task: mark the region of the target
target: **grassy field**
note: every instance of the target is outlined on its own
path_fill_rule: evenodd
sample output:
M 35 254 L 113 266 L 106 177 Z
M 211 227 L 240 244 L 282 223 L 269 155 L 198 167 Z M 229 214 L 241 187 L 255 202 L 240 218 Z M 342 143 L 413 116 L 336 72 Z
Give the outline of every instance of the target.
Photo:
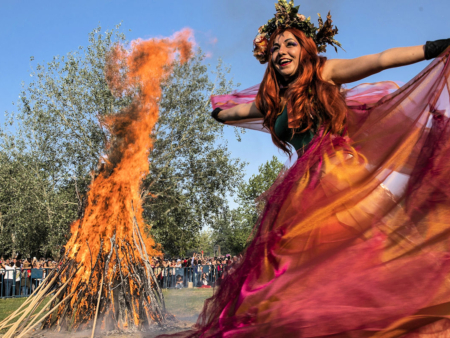
M 204 300 L 212 296 L 213 292 L 213 288 L 209 289 L 196 289 L 166 290 L 163 291 L 167 310 L 178 318 L 183 320 L 184 319 L 191 320 L 197 317 L 200 312 L 203 308 Z
M 25 298 L 13 298 L 9 299 L 0 299 L 0 322 L 15 310 L 27 299 Z
M 202 308 L 205 299 L 211 297 L 213 293 L 213 289 L 186 289 L 176 290 L 170 289 L 172 290 L 162 290 L 165 298 L 166 308 L 168 312 L 176 316 L 179 320 L 195 321 Z M 0 299 L 0 322 L 18 308 L 27 298 L 13 298 L 11 299 Z M 6 333 L 6 330 L 1 330 L 0 334 Z
M 27 298 L 23 297 L 23 298 L 0 299 L 0 322 L 12 313 L 23 304 Z M 50 299 L 52 297 L 50 297 L 40 305 L 37 309 L 35 313 L 36 313 L 42 309 L 47 303 Z M 6 333 L 7 329 L 2 329 L 4 330 L 0 330 L 0 334 Z M 38 317 L 41 318 L 45 313 Z M 13 323 L 13 321 L 12 320 L 9 324 Z M 15 317 L 18 319 L 20 316 Z

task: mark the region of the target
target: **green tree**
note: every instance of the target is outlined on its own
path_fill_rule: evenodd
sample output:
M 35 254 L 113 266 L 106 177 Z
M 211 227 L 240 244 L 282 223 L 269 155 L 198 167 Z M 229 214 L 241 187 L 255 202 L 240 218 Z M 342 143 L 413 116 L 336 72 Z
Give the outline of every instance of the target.
M 201 253 L 202 250 L 204 255 L 205 256 L 213 256 L 214 252 L 213 234 L 213 230 L 211 229 L 203 229 L 200 233 L 198 237 L 198 247 L 196 251 L 194 252 L 202 254 Z
M 1 186 L 0 251 L 52 252 L 56 253 L 69 235 L 69 224 L 82 215 L 87 189 L 110 136 L 102 123 L 106 116 L 117 113 L 130 102 L 130 96 L 113 97 L 104 76 L 105 58 L 109 50 L 117 43 L 127 43 L 118 26 L 114 30 L 104 32 L 99 27 L 89 34 L 89 45 L 63 56 L 56 56 L 46 64 L 38 64 L 32 72 L 32 83 L 23 86 L 17 112 L 8 116 L 8 123 L 13 125 L 12 131 L 0 130 L 0 153 L 8 160 L 0 163 Z M 202 227 L 210 223 L 215 212 L 225 201 L 224 197 L 238 186 L 244 164 L 240 161 L 232 159 L 223 140 L 223 126 L 210 119 L 209 95 L 228 92 L 234 85 L 225 79 L 228 70 L 219 65 L 213 81 L 200 51 L 185 65 L 175 64 L 174 73 L 163 85 L 163 94 L 160 101 L 161 114 L 153 134 L 155 147 L 150 154 L 151 171 L 143 185 L 142 196 L 144 200 L 145 215 L 152 228 L 152 233 L 169 253 L 180 254 L 198 245 L 198 235 Z
M 225 79 L 229 69 L 224 70 L 220 61 L 217 67 L 214 83 L 210 78 L 207 66 L 203 64 L 203 55 L 199 51 L 192 60 L 182 65 L 177 64 L 171 76 L 163 86 L 163 96 L 160 103 L 160 117 L 153 133 L 154 147 L 150 154 L 150 174 L 144 182 L 143 196 L 145 197 L 145 216 L 151 227 L 151 232 L 158 242 L 162 243 L 165 251 L 173 255 L 185 255 L 189 249 L 197 247 L 199 233 L 204 226 L 211 226 L 218 211 L 227 203 L 226 196 L 236 190 L 241 182 L 244 163 L 237 159 L 231 159 L 223 133 L 224 125 L 217 122 L 210 117 L 210 104 L 209 97 L 214 94 L 222 94 L 230 91 L 234 86 L 232 82 Z
M 226 209 L 217 217 L 213 227 L 215 231 L 214 235 L 215 239 L 215 244 L 222 244 L 223 247 L 228 249 L 233 254 L 237 254 L 243 251 L 251 237 L 252 231 L 264 207 L 264 201 L 258 199 L 261 195 L 271 187 L 283 168 L 283 164 L 274 156 L 271 160 L 260 166 L 257 174 L 252 175 L 248 181 L 240 184 L 235 202 L 238 204 L 238 208 L 231 210 Z
M 108 134 L 101 121 L 107 115 L 116 113 L 129 102 L 129 97 L 115 98 L 108 88 L 103 72 L 106 54 L 115 43 L 125 41 L 125 37 L 117 28 L 100 34 L 101 26 L 89 34 L 89 44 L 87 48 L 81 47 L 65 56 L 56 56 L 47 64 L 37 64 L 32 70 L 33 81 L 27 85 L 23 84 L 23 89 L 19 97 L 18 110 L 8 116 L 8 123 L 13 125 L 12 131 L 8 132 L 6 127 L 1 131 L 0 150 L 8 159 L 7 163 L 14 175 L 4 176 L 5 170 L 0 170 L 1 178 L 8 189 L 1 189 L 6 194 L 13 194 L 8 203 L 3 204 L 0 251 L 22 251 L 28 253 L 52 254 L 56 257 L 60 246 L 64 244 L 69 234 L 69 225 L 82 213 L 83 203 L 91 178 L 89 174 L 95 170 L 108 138 Z M 25 237 L 32 240 L 19 240 Z

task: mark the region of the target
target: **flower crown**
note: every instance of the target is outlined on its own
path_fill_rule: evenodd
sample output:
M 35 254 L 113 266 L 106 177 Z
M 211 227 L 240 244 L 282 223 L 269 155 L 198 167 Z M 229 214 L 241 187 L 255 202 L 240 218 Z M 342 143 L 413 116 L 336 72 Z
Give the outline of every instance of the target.
M 289 3 L 285 0 L 280 0 L 275 4 L 276 12 L 275 17 L 268 21 L 269 22 L 258 29 L 258 34 L 253 42 L 254 47 L 253 52 L 254 56 L 263 64 L 268 61 L 268 55 L 267 50 L 270 37 L 276 29 L 280 27 L 284 28 L 291 27 L 301 30 L 308 37 L 313 39 L 317 47 L 319 53 L 326 52 L 326 45 L 328 44 L 334 47 L 337 53 L 337 46 L 342 48 L 341 44 L 333 38 L 338 32 L 337 26 L 333 28 L 330 12 L 328 14 L 325 23 L 323 21 L 320 15 L 318 20 L 319 24 L 319 28 L 315 27 L 313 23 L 310 21 L 310 17 L 307 18 L 303 15 L 298 13 L 299 6 L 294 7 L 294 2 L 291 0 Z

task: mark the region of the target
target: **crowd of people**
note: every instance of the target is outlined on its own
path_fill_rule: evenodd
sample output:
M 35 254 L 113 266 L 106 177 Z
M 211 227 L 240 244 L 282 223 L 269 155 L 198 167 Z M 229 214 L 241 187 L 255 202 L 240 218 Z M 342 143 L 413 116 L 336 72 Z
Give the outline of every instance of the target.
M 6 258 L 2 256 L 0 259 L 0 297 L 7 297 L 26 296 L 32 293 L 35 288 L 39 286 L 43 279 L 48 275 L 49 271 L 57 267 L 58 263 L 54 260 L 50 258 L 40 258 L 39 260 L 35 257 L 32 259 L 27 258 L 23 259 L 15 258 Z
M 239 263 L 240 257 L 228 255 L 212 257 L 194 253 L 192 257 L 179 258 L 174 258 L 152 257 L 152 263 L 153 271 L 159 283 L 161 288 L 175 288 L 179 289 L 187 287 L 192 287 L 209 288 L 219 284 L 226 274 L 232 272 L 235 265 Z M 55 260 L 48 258 L 32 259 L 6 258 L 2 256 L 0 259 L 0 297 L 8 297 L 29 296 L 48 274 L 50 270 L 55 268 L 59 265 Z
M 152 262 L 153 271 L 161 287 L 165 288 L 169 288 L 173 287 L 178 289 L 190 286 L 194 287 L 209 288 L 219 284 L 226 274 L 232 272 L 235 265 L 239 263 L 240 257 L 231 255 L 212 257 L 194 253 L 192 257 L 166 259 L 159 257 L 153 257 Z

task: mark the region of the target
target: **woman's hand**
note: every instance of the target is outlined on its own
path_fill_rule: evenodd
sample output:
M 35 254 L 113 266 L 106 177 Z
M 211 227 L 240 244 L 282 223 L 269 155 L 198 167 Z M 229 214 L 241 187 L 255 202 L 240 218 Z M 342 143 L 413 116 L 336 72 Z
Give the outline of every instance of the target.
M 226 110 L 220 110 L 220 108 L 216 108 L 211 114 L 213 118 L 220 122 L 232 121 L 245 119 L 252 118 L 262 118 L 263 116 L 256 106 L 254 102 L 246 104 L 241 104 Z
M 331 82 L 335 84 L 342 84 L 357 81 L 369 76 L 390 68 L 394 68 L 411 64 L 425 60 L 424 44 L 419 46 L 395 48 L 393 48 L 377 54 L 367 55 L 352 59 L 331 59 L 326 62 L 322 72 L 322 76 L 323 80 Z

